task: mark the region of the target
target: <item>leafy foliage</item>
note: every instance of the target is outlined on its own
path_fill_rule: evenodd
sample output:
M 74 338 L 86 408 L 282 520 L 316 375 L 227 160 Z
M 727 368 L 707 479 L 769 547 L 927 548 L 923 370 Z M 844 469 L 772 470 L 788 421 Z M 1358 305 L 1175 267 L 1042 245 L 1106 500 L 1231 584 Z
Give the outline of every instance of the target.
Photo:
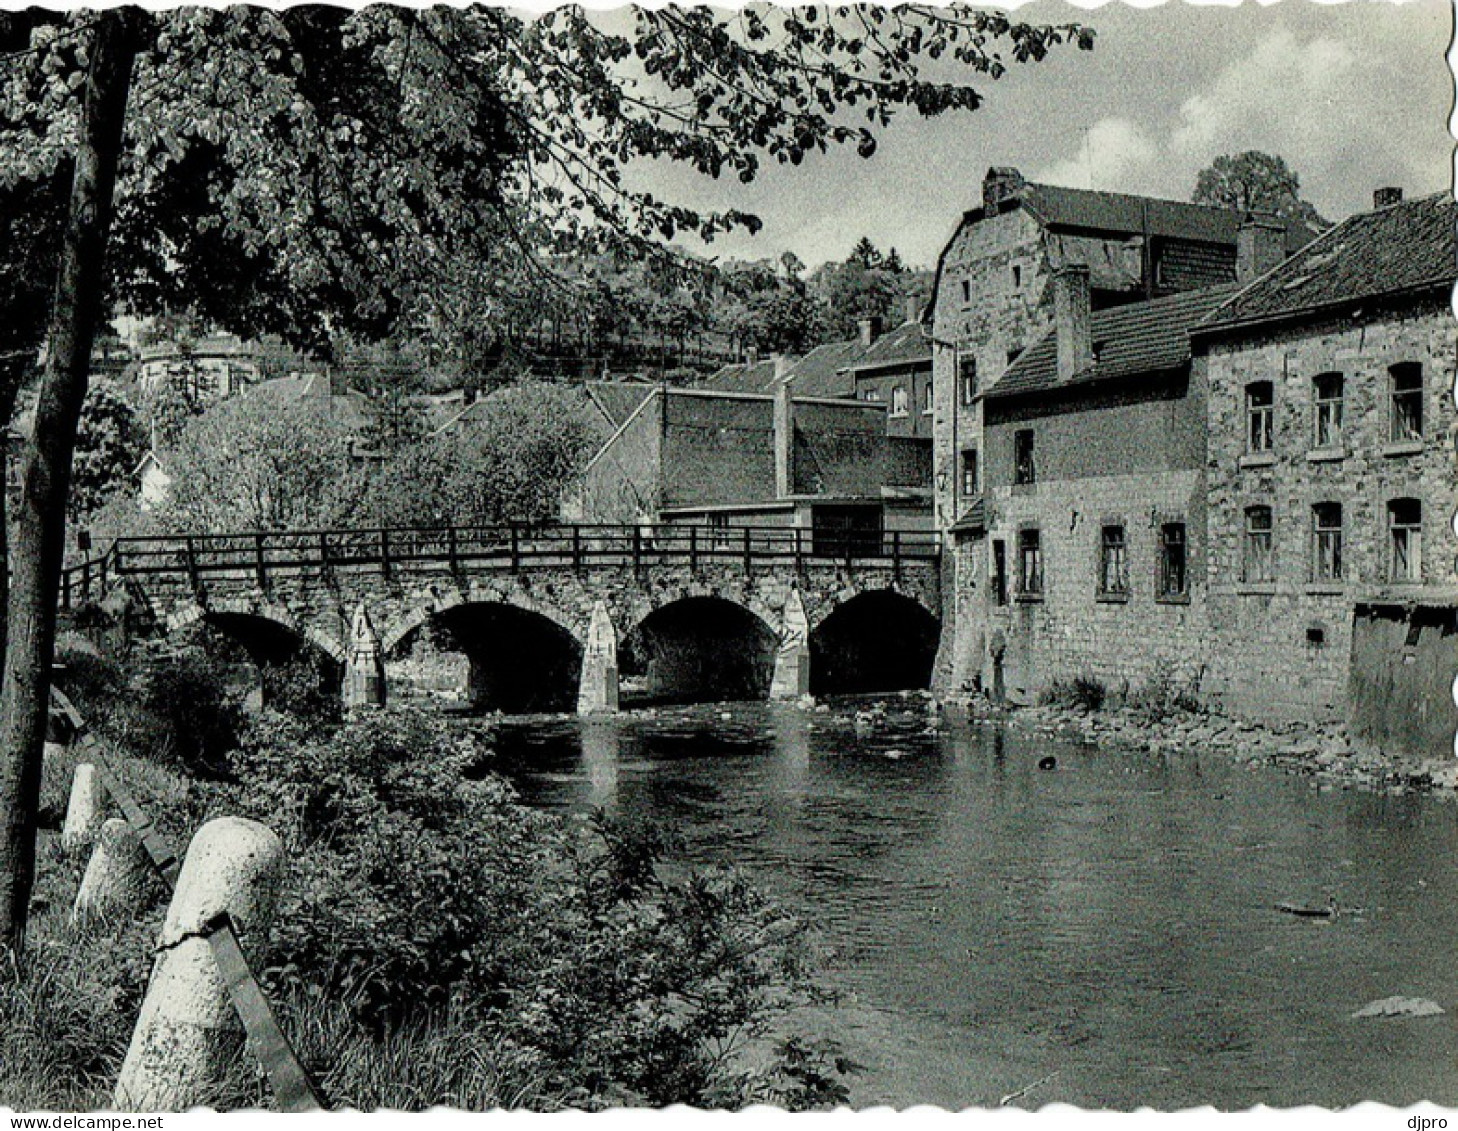
M 1289 168 L 1283 158 L 1254 150 L 1232 155 L 1221 155 L 1198 174 L 1192 198 L 1192 202 L 1246 212 L 1262 211 L 1301 221 L 1318 230 L 1330 227 L 1330 222 L 1323 218 L 1310 203 L 1300 197 L 1300 183 L 1297 174 Z
M 146 449 L 145 430 L 136 412 L 111 381 L 99 381 L 91 387 L 83 406 L 72 464 L 72 483 L 69 503 L 73 517 L 85 515 L 103 504 L 113 493 L 130 488 L 132 474 Z
M 505 782 L 484 771 L 490 756 L 479 740 L 420 712 L 376 712 L 354 718 L 330 737 L 311 737 L 281 718 L 267 719 L 242 747 L 235 766 L 240 785 L 227 789 L 229 805 L 268 820 L 285 838 L 299 867 L 275 931 L 273 981 L 286 995 L 323 995 L 384 1036 L 435 1018 L 474 1027 L 482 1043 L 509 1061 L 533 1066 L 542 1086 L 575 1106 L 687 1103 L 734 1107 L 777 1087 L 806 1098 L 805 1085 L 822 1098 L 835 1070 L 831 1059 L 803 1046 L 767 1075 L 753 1073 L 737 1058 L 747 1040 L 765 1037 L 774 1019 L 814 994 L 804 927 L 780 913 L 738 875 L 713 871 L 665 881 L 655 866 L 666 840 L 599 815 L 586 826 L 521 807 Z

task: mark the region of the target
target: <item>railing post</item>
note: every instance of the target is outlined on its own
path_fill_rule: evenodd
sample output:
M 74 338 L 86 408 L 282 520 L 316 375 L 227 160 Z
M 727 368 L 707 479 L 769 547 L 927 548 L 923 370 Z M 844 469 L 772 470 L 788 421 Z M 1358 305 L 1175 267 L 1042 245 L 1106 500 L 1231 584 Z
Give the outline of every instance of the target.
M 851 573 L 853 566 L 854 542 L 851 530 L 848 528 L 843 532 L 844 542 L 844 546 L 845 566 L 847 574 Z
M 752 560 L 751 527 L 745 527 L 743 538 L 743 568 L 746 575 L 751 572 L 752 564 Z
M 697 527 L 690 524 L 689 531 L 690 538 L 689 553 L 689 561 L 691 573 L 697 574 L 698 568 Z
M 390 556 L 389 533 L 388 528 L 381 528 L 380 533 L 380 558 L 382 574 L 387 580 L 391 575 L 391 561 Z
M 69 610 L 72 606 L 72 598 L 71 594 L 72 582 L 72 575 L 70 571 L 63 571 L 62 576 L 62 609 Z
M 254 534 L 254 550 L 256 581 L 260 590 L 265 590 L 267 586 L 267 575 L 264 546 L 264 536 L 262 531 Z
M 892 547 L 893 577 L 898 583 L 901 579 L 901 545 L 900 538 L 901 532 L 897 530 L 892 532 Z
M 453 575 L 458 574 L 460 570 L 458 553 L 457 534 L 455 526 L 447 528 L 447 546 L 449 569 Z
M 108 568 L 111 551 L 109 550 L 99 561 L 99 592 L 104 598 L 108 585 Z
M 91 599 L 91 560 L 88 556 L 82 563 L 82 601 L 88 601 Z
M 194 539 L 190 536 L 185 538 L 184 545 L 185 561 L 190 587 L 195 593 L 199 590 L 200 584 Z
M 797 574 L 803 573 L 802 527 L 797 526 L 793 528 L 794 540 L 794 568 Z
M 320 568 L 321 576 L 327 576 L 330 569 L 330 563 L 328 541 L 328 536 L 327 532 L 321 532 L 319 549 L 320 553 Z
M 631 547 L 632 551 L 632 563 L 635 574 L 641 570 L 642 558 L 642 547 L 641 528 L 634 524 L 632 531 Z
M 580 526 L 573 524 L 572 529 L 572 561 L 574 571 L 580 572 L 583 567 L 582 555 L 581 534 Z
M 517 524 L 514 520 L 509 526 L 510 536 L 510 569 L 513 574 L 520 573 L 520 532 Z

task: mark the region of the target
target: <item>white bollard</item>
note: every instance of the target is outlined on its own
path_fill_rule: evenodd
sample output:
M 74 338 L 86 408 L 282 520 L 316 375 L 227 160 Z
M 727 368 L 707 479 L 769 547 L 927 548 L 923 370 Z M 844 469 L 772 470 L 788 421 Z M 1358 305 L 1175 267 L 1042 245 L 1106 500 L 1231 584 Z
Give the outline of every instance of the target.
M 150 863 L 141 839 L 128 822 L 119 817 L 105 820 L 97 836 L 74 903 L 71 918 L 72 927 L 81 927 L 138 912 L 146 896 L 150 875 Z
M 161 933 L 151 979 L 115 1091 L 113 1108 L 125 1111 L 180 1111 L 208 1102 L 242 1043 L 242 1030 L 206 939 L 206 928 L 226 911 L 240 935 L 261 938 L 272 916 L 286 868 L 282 843 L 272 831 L 255 821 L 231 817 L 212 820 L 196 833 L 189 847 Z
M 61 848 L 66 855 L 76 855 L 90 846 L 94 841 L 105 819 L 106 792 L 98 769 L 93 763 L 83 762 L 75 766 L 67 811 L 61 834 Z

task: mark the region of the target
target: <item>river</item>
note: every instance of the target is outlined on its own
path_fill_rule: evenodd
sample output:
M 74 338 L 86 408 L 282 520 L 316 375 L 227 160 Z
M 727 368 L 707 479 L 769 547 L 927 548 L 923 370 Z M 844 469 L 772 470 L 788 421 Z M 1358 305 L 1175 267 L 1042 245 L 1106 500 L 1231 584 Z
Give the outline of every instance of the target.
M 854 1105 L 996 1106 L 1000 1097 L 1028 1087 L 1019 1107 L 1058 1102 L 1109 1109 L 1272 1106 L 1434 1102 L 1458 1108 L 1458 982 L 1451 951 L 1458 934 L 1458 807 L 1432 796 L 1315 790 L 1308 781 L 1217 754 L 1174 759 L 1065 744 L 1002 725 L 939 715 L 916 697 L 889 700 L 884 718 L 867 719 L 866 704 L 840 704 L 829 715 L 765 704 L 702 706 L 583 721 L 567 718 L 504 723 L 497 736 L 500 765 L 530 803 L 569 811 L 598 806 L 667 823 L 682 835 L 687 861 L 739 865 L 824 934 L 834 950 L 825 975 L 846 997 L 828 1025 L 865 1069 L 850 1082 Z M 1428 1017 L 1352 1018 L 1367 1002 L 1395 995 L 1433 999 L 1450 1012 Z M 1276 911 L 1276 902 L 1324 906 L 1334 896 L 1343 913 L 1329 921 Z

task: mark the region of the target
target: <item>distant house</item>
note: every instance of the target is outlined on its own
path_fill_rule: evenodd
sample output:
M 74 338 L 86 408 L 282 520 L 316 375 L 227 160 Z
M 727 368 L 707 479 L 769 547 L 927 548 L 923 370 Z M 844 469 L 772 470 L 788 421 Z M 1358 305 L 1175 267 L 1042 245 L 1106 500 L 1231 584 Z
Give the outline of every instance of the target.
M 136 482 L 138 493 L 138 506 L 143 511 L 151 511 L 165 503 L 169 491 L 174 480 L 172 475 L 168 472 L 157 452 L 149 449 L 139 462 L 133 473 L 133 478 Z
M 792 396 L 790 383 L 782 381 L 773 395 L 655 386 L 597 453 L 563 502 L 564 520 L 591 523 L 690 523 L 722 530 L 744 526 L 798 527 L 828 537 L 854 532 L 926 529 L 929 522 L 930 445 L 885 434 L 885 405 L 835 398 Z
M 253 346 L 231 335 L 215 335 L 201 338 L 186 346 L 173 341 L 142 348 L 137 362 L 136 381 L 139 389 L 145 394 L 154 392 L 168 380 L 185 382 L 191 395 L 201 404 L 213 403 L 237 393 L 264 380 L 264 371 Z

